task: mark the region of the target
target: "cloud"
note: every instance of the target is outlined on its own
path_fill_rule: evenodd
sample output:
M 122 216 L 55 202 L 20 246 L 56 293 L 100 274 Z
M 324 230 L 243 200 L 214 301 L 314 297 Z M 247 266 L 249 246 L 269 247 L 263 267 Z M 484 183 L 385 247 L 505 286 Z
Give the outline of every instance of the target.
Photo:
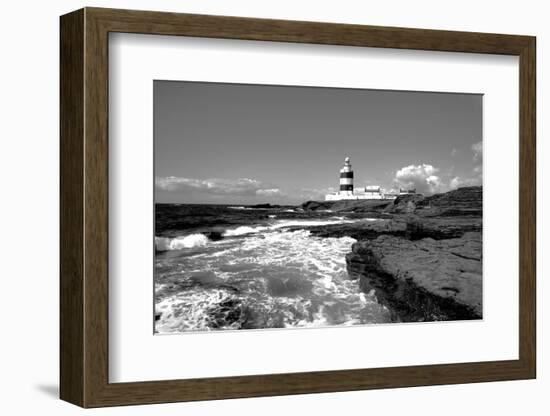
M 450 182 L 450 188 L 453 189 L 466 186 L 478 186 L 482 185 L 482 173 L 483 151 L 482 140 L 471 145 L 471 149 L 473 153 L 473 161 L 478 163 L 474 167 L 471 174 L 464 177 L 457 176 L 453 178 Z
M 259 189 L 255 191 L 256 195 L 263 196 L 270 196 L 268 197 L 277 196 L 282 196 L 285 194 L 278 188 L 270 188 L 268 189 Z
M 481 141 L 472 145 L 472 150 L 474 153 L 473 160 L 479 163 L 479 164 L 475 166 L 473 170 L 475 176 L 470 180 L 480 185 L 482 184 L 482 169 L 483 149 Z
M 415 165 L 413 164 L 402 168 L 396 171 L 393 181 L 394 188 L 400 189 L 416 189 L 416 193 L 431 194 L 445 192 L 462 187 L 471 186 L 478 186 L 482 185 L 482 165 L 477 165 L 472 169 L 471 173 L 467 173 L 463 176 L 453 175 L 454 168 L 441 173 L 440 169 L 429 164 L 423 164 Z
M 456 189 L 461 187 L 472 186 L 478 186 L 482 185 L 482 180 L 481 176 L 466 178 L 465 178 L 457 176 L 453 178 L 452 178 L 450 182 L 449 187 L 451 190 Z
M 169 176 L 171 177 L 157 177 L 155 181 L 157 189 L 170 192 L 183 193 L 194 193 L 214 195 L 259 196 L 279 196 L 284 194 L 281 190 L 265 184 L 260 181 L 248 178 L 230 179 L 221 179 L 217 178 L 205 179 L 199 179 Z
M 395 186 L 399 188 L 410 189 L 416 189 L 416 192 L 426 194 L 430 194 L 447 191 L 448 187 L 437 174 L 439 169 L 429 164 L 421 164 L 419 165 L 409 165 L 398 170 L 395 175 L 394 182 Z
M 455 157 L 458 153 L 458 149 L 454 148 L 451 151 L 451 157 Z
M 472 144 L 471 149 L 473 152 L 474 153 L 473 158 L 474 161 L 482 161 L 483 152 L 482 141 Z

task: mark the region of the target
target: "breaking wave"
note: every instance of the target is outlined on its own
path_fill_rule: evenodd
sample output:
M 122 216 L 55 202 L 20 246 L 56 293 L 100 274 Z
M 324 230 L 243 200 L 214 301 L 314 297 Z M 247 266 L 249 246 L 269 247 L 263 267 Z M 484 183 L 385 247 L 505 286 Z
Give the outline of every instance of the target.
M 249 226 L 241 226 L 234 228 L 227 229 L 220 234 L 224 237 L 236 237 L 265 232 L 274 231 L 286 228 L 310 227 L 317 226 L 356 222 L 358 220 L 347 220 L 343 217 L 333 217 L 332 219 L 322 220 L 280 220 L 267 225 Z M 203 246 L 205 246 L 210 240 L 207 235 L 199 233 L 183 236 L 179 236 L 174 238 L 162 237 L 155 237 L 155 245 L 157 251 L 179 250 Z
M 312 237 L 307 230 L 272 230 L 259 234 L 250 234 L 238 239 L 228 239 L 224 244 L 212 246 L 207 256 L 199 255 L 189 256 L 178 259 L 179 266 L 167 273 L 161 273 L 156 281 L 156 311 L 161 315 L 156 324 L 156 333 L 170 333 L 193 330 L 206 331 L 218 329 L 232 330 L 251 328 L 283 328 L 316 327 L 330 325 L 352 325 L 387 321 L 386 313 L 372 295 L 361 292 L 356 282 L 348 279 L 345 258 L 355 240 L 349 237 L 331 238 Z M 170 259 L 162 260 L 156 265 L 161 271 Z
M 268 230 L 269 228 L 270 227 L 262 226 L 255 227 L 245 226 L 240 226 L 234 229 L 230 229 L 226 230 L 223 234 L 223 236 L 227 237 L 232 236 L 239 236 L 258 232 Z
M 227 237 L 234 236 L 238 236 L 262 232 L 269 231 L 273 231 L 285 228 L 296 227 L 310 227 L 317 226 L 338 224 L 355 222 L 357 220 L 345 220 L 343 217 L 330 220 L 281 220 L 269 225 L 253 227 L 247 226 L 242 226 L 232 229 L 228 229 L 222 234 Z
M 197 247 L 204 246 L 209 242 L 209 238 L 206 235 L 198 233 L 200 234 L 193 234 L 174 238 L 160 237 L 155 237 L 155 241 L 156 251 L 182 250 L 181 249 Z
M 355 240 L 349 237 L 316 237 L 310 230 L 317 227 L 376 220 L 363 218 L 350 218 L 341 214 L 332 213 L 306 212 L 295 207 L 294 213 L 284 207 L 269 211 L 258 207 L 156 204 L 155 239 L 155 332 L 160 334 L 190 331 L 314 327 L 330 325 L 348 325 L 387 322 L 389 318 L 388 312 L 376 301 L 374 294 L 363 293 L 356 282 L 349 279 L 345 258 Z

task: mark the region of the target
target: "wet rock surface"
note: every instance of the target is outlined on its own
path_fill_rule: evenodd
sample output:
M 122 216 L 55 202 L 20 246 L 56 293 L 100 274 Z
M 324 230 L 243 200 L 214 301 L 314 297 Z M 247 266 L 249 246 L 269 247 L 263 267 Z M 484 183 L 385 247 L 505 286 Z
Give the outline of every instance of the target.
M 384 234 L 373 240 L 365 240 L 355 243 L 346 258 L 350 278 L 358 279 L 363 292 L 374 290 L 378 300 L 392 311 L 394 320 L 407 321 L 419 321 L 477 319 L 482 317 L 482 285 L 481 232 L 467 232 L 462 237 L 442 240 L 436 240 L 429 238 L 413 241 Z

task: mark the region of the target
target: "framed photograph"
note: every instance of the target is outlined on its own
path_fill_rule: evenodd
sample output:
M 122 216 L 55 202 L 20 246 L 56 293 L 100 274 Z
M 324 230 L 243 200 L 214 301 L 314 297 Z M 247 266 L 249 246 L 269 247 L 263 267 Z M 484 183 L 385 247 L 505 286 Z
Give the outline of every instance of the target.
M 535 287 L 535 106 L 535 37 L 461 32 L 90 8 L 61 16 L 61 137 L 60 398 L 83 407 L 92 407 L 526 379 L 536 378 Z

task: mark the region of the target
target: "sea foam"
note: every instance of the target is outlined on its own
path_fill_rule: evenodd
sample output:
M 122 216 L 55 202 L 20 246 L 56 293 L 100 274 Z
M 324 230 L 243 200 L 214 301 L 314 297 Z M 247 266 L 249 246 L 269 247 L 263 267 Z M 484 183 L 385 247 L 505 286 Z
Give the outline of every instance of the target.
M 156 309 L 162 315 L 156 326 L 157 333 L 171 333 L 191 330 L 240 329 L 244 324 L 248 328 L 278 328 L 315 327 L 331 325 L 351 325 L 369 322 L 383 322 L 385 318 L 378 308 L 373 295 L 366 295 L 359 290 L 356 282 L 348 279 L 345 258 L 355 240 L 351 237 L 325 238 L 312 237 L 308 230 L 269 230 L 263 233 L 248 234 L 238 239 L 228 239 L 229 246 L 203 257 L 192 256 L 177 260 L 185 262 L 185 270 L 208 270 L 218 279 L 205 285 L 194 280 L 191 272 L 184 271 L 178 278 L 187 283 L 179 290 L 164 296 L 157 296 Z M 161 290 L 163 279 L 157 280 L 157 290 Z
M 155 237 L 155 242 L 156 250 L 159 251 L 180 250 L 186 248 L 190 248 L 204 246 L 208 243 L 209 240 L 208 237 L 203 234 L 193 234 L 174 238 L 159 237 Z
M 232 229 L 226 229 L 222 236 L 229 237 L 240 236 L 250 234 L 278 230 L 289 227 L 307 227 L 348 223 L 356 222 L 358 220 L 346 220 L 342 217 L 335 220 L 280 220 L 268 225 L 254 227 L 246 226 L 242 226 Z
M 234 229 L 227 229 L 223 234 L 223 236 L 239 236 L 264 231 L 269 229 L 269 227 L 260 226 L 256 227 L 245 226 L 241 226 Z
M 348 220 L 343 217 L 333 217 L 332 219 L 322 220 L 282 220 L 276 221 L 270 224 L 257 226 L 253 227 L 249 226 L 241 226 L 231 229 L 226 229 L 223 233 L 223 237 L 236 237 L 272 231 L 277 231 L 289 227 L 307 227 L 356 222 L 358 220 Z M 198 233 L 189 235 L 172 238 L 162 237 L 155 237 L 156 251 L 162 251 L 179 250 L 203 246 L 207 245 L 210 240 L 206 235 Z

